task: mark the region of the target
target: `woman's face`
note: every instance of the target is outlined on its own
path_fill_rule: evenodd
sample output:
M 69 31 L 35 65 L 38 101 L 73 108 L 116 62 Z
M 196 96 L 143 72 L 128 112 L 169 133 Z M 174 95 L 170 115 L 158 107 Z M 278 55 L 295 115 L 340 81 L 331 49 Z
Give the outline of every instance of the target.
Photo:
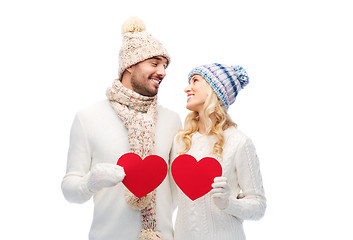
M 200 113 L 203 109 L 206 100 L 208 96 L 207 90 L 206 89 L 205 84 L 207 84 L 204 78 L 199 75 L 195 75 L 190 79 L 190 84 L 186 87 L 184 91 L 187 95 L 187 103 L 186 108 L 191 111 L 195 111 Z

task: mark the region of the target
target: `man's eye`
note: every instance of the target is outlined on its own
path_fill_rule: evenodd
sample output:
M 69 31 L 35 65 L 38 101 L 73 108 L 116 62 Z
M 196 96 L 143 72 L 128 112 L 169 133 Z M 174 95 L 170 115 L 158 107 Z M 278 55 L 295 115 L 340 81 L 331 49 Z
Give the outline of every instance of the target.
M 152 62 L 153 67 L 154 66 L 157 66 L 158 64 L 154 62 Z

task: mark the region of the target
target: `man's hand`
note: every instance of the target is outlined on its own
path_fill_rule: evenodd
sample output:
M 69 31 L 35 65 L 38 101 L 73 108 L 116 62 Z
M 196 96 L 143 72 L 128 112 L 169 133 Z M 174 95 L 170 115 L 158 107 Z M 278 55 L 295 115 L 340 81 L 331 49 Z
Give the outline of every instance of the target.
M 88 189 L 93 193 L 95 193 L 106 187 L 112 187 L 119 183 L 124 179 L 125 175 L 124 169 L 120 166 L 112 164 L 106 163 L 97 163 L 99 164 L 94 165 L 90 172 L 88 173 L 87 184 Z

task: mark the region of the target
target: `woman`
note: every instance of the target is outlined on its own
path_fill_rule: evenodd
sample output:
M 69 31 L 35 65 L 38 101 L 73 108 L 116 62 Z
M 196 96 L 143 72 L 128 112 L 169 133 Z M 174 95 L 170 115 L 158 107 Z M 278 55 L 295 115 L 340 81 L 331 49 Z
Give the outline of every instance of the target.
M 230 240 L 240 240 L 245 238 L 242 224 L 243 220 L 258 220 L 264 215 L 266 204 L 258 160 L 254 146 L 250 139 L 238 130 L 237 126 L 231 119 L 227 112 L 229 106 L 234 102 L 239 90 L 248 84 L 248 77 L 244 69 L 239 66 L 233 67 L 215 63 L 194 68 L 188 75 L 189 84 L 185 90 L 187 97 L 187 109 L 191 111 L 185 120 L 184 129 L 179 132 L 174 141 L 174 158 L 179 154 L 188 154 L 199 160 L 205 157 L 212 157 L 218 160 L 222 167 L 222 177 L 215 178 L 210 192 L 194 201 L 190 200 L 182 191 L 178 190 L 177 194 L 178 204 L 178 211 L 175 226 L 175 240 L 195 239 Z

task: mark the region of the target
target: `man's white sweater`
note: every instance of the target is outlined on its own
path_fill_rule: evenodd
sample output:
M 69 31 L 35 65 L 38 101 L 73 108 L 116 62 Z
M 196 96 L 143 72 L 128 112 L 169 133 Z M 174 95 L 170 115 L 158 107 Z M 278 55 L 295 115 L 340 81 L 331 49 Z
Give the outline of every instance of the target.
M 88 190 L 85 184 L 85 176 L 96 163 L 107 163 L 116 164 L 118 158 L 129 151 L 128 132 L 122 121 L 113 110 L 107 99 L 79 112 L 76 116 L 71 129 L 70 142 L 67 165 L 67 171 L 62 183 L 62 190 L 66 199 L 70 202 L 77 203 L 83 203 L 87 201 L 92 197 L 92 193 Z M 89 237 L 90 240 L 115 240 L 119 239 L 128 240 L 136 240 L 139 233 L 142 227 L 141 220 L 140 211 L 131 209 L 126 203 L 124 197 L 124 185 L 120 183 L 114 187 L 105 188 L 93 195 L 94 205 L 94 214 Z M 155 154 L 161 156 L 166 162 L 169 168 L 170 154 L 174 136 L 181 127 L 181 122 L 179 116 L 175 113 L 158 105 L 158 117 L 155 132 Z M 164 239 L 169 240 L 173 239 L 172 216 L 172 196 L 170 188 L 170 180 L 168 176 L 157 189 L 156 201 L 157 229 L 162 232 Z

